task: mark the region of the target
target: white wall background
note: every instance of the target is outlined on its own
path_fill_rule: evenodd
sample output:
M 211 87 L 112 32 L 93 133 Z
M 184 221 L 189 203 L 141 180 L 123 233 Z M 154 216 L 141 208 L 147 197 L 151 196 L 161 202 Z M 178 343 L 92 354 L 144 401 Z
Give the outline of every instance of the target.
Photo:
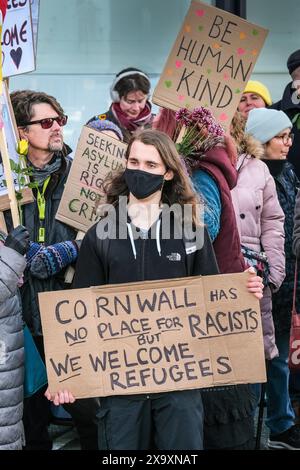
M 300 48 L 300 31 L 299 27 L 300 21 L 300 3 L 296 0 L 247 0 L 247 19 L 251 22 L 256 23 L 269 29 L 269 33 L 262 51 L 258 60 L 254 71 L 253 78 L 262 81 L 270 90 L 274 102 L 280 99 L 284 88 L 291 80 L 286 67 L 287 58 L 291 53 Z
M 109 88 L 115 74 L 125 67 L 135 66 L 149 73 L 154 87 L 190 4 L 190 0 L 40 0 L 40 17 L 38 33 L 37 67 L 35 72 L 10 79 L 10 90 L 30 88 L 53 94 L 61 103 L 69 117 L 69 122 L 65 129 L 65 141 L 75 148 L 82 125 L 92 116 L 106 111 L 110 102 L 109 95 Z M 269 87 L 274 100 L 279 99 L 289 78 L 286 68 L 286 60 L 289 54 L 300 47 L 300 4 L 295 0 L 249 0 L 247 6 L 248 20 L 271 30 L 255 69 L 254 78 L 262 81 Z M 206 1 L 209 5 L 214 1 Z

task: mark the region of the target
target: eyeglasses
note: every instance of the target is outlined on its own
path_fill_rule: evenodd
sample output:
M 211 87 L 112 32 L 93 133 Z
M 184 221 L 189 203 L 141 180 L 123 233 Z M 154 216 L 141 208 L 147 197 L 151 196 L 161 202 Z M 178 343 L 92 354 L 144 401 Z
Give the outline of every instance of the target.
M 294 134 L 292 133 L 288 134 L 287 136 L 287 134 L 276 136 L 274 137 L 277 139 L 281 139 L 283 143 L 283 144 L 287 145 L 291 142 L 292 144 L 294 139 Z
M 59 125 L 61 127 L 65 126 L 67 122 L 68 118 L 67 114 L 62 116 L 60 116 L 53 118 L 46 118 L 38 120 L 28 122 L 23 124 L 21 127 L 25 127 L 29 125 L 38 124 L 40 124 L 43 129 L 50 129 L 53 125 L 54 121 L 56 121 Z

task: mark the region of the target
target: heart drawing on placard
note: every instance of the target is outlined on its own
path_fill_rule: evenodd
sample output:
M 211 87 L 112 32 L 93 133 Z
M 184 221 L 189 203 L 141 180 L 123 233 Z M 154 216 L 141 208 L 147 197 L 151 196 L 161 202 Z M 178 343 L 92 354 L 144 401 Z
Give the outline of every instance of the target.
M 22 51 L 21 47 L 19 47 L 15 50 L 16 49 L 12 49 L 10 52 L 10 55 L 16 67 L 16 68 L 20 68 L 19 67 L 21 61 L 22 55 Z
M 228 119 L 228 115 L 226 113 L 222 113 L 221 115 L 220 113 L 219 120 L 222 121 L 226 121 Z

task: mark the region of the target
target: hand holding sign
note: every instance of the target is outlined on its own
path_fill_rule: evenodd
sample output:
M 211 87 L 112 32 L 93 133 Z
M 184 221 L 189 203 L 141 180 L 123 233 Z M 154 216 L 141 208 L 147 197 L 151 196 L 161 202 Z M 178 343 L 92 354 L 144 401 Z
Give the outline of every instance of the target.
M 264 289 L 263 281 L 261 277 L 256 275 L 255 269 L 253 267 L 249 267 L 245 272 L 249 272 L 249 278 L 247 282 L 247 287 L 249 292 L 253 293 L 256 298 L 260 300 L 263 296 L 263 287 Z
M 49 401 L 53 402 L 53 404 L 57 406 L 62 405 L 66 403 L 73 403 L 75 402 L 75 398 L 73 396 L 71 392 L 65 389 L 57 392 L 53 394 L 50 391 L 49 387 L 48 387 L 44 395 Z

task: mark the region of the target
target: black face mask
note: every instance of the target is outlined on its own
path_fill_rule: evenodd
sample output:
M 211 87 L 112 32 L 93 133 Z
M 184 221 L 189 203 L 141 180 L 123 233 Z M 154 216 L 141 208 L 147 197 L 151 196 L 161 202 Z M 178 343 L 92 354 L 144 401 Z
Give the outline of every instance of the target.
M 138 199 L 144 199 L 148 197 L 160 189 L 161 189 L 164 181 L 164 175 L 158 175 L 147 172 L 140 170 L 130 169 L 126 168 L 124 175 L 129 191 Z

